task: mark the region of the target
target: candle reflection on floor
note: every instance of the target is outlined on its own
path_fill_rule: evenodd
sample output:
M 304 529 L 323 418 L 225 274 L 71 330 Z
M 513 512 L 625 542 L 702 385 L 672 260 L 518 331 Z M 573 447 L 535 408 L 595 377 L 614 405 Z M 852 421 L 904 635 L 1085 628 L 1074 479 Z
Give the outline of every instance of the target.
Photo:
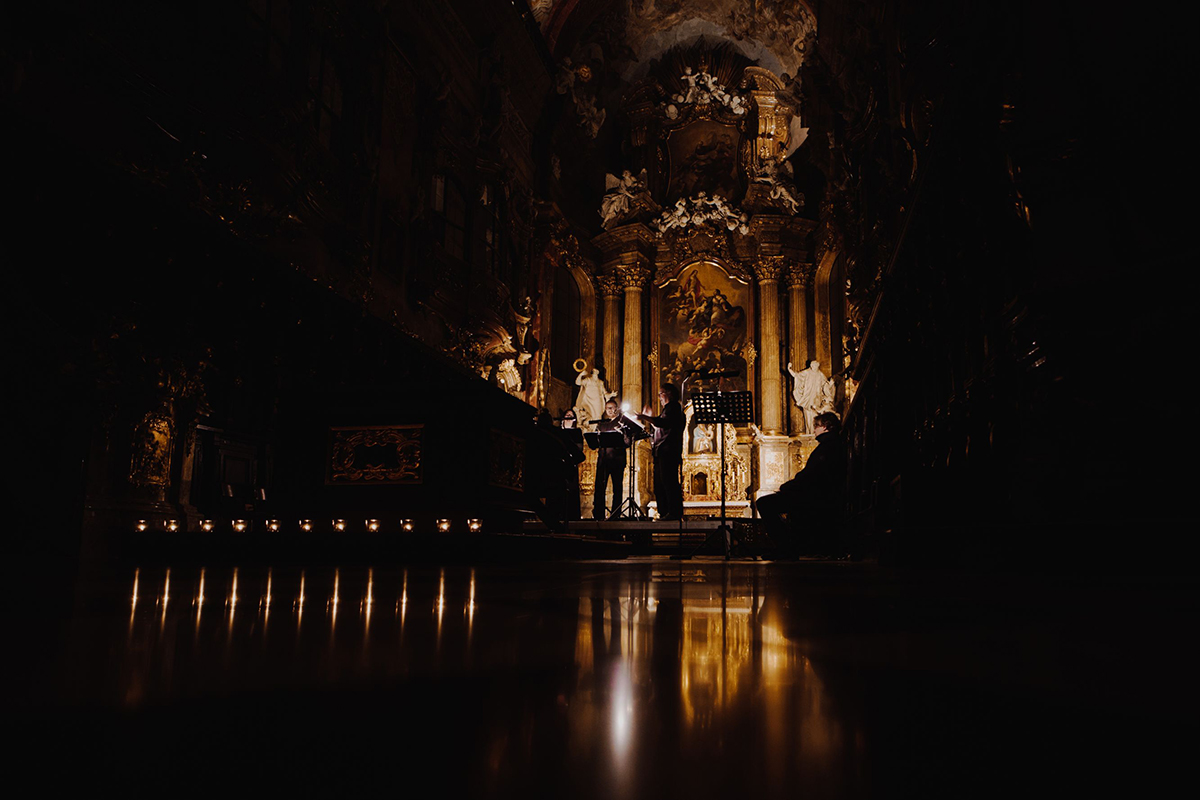
M 586 763 L 602 749 L 609 770 L 607 782 L 617 795 L 636 784 L 665 742 L 701 751 L 714 746 L 715 736 L 749 712 L 761 720 L 760 759 L 765 780 L 779 785 L 795 772 L 795 763 L 815 764 L 846 748 L 847 736 L 827 711 L 824 685 L 806 658 L 783 636 L 779 604 L 771 605 L 752 568 L 734 573 L 722 568 L 648 569 L 614 577 L 603 572 L 565 592 L 522 589 L 514 595 L 494 568 L 390 568 L 370 566 L 343 574 L 341 569 L 231 568 L 226 595 L 227 615 L 204 618 L 207 571 L 176 568 L 153 575 L 163 585 L 155 626 L 136 625 L 144 569 L 135 569 L 119 691 L 124 703 L 162 702 L 183 685 L 254 686 L 276 674 L 305 687 L 337 686 L 344 675 L 371 680 L 464 673 L 483 677 L 498 669 L 504 674 L 539 663 L 563 717 L 564 763 Z M 274 645 L 279 632 L 268 627 L 275 592 L 294 582 L 294 602 L 279 612 L 296 616 L 286 649 Z M 310 638 L 301 626 L 308 596 L 314 588 L 327 598 L 328 636 Z M 169 601 L 172 580 L 195 581 L 195 613 Z M 494 763 L 502 773 L 516 734 L 504 727 L 489 746 L 506 755 Z M 168 635 L 179 612 L 196 633 L 183 649 Z M 244 592 L 260 596 L 259 614 L 239 621 L 237 610 Z M 338 618 L 343 591 L 360 596 L 360 615 Z M 397 613 L 381 618 L 373 612 L 377 602 L 392 604 Z M 222 629 L 225 648 L 211 648 L 214 622 Z M 410 599 L 433 613 L 407 618 Z M 804 735 L 797 740 L 796 714 L 803 716 Z M 462 603 L 463 614 L 446 614 L 447 606 Z M 526 702 L 516 695 L 505 702 Z

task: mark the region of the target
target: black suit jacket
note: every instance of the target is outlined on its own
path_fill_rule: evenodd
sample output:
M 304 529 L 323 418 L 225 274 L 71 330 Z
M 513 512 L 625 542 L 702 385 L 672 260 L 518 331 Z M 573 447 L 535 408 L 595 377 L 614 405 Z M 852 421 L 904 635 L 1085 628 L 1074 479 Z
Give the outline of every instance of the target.
M 655 428 L 652 446 L 655 459 L 665 458 L 682 459 L 683 435 L 685 419 L 681 403 L 677 401 L 672 401 L 664 405 L 661 415 L 647 418 Z
M 833 509 L 844 508 L 847 475 L 846 470 L 847 462 L 844 442 L 840 434 L 826 432 L 817 437 L 818 445 L 811 454 L 803 470 L 790 480 L 782 484 L 779 491 L 797 502 Z

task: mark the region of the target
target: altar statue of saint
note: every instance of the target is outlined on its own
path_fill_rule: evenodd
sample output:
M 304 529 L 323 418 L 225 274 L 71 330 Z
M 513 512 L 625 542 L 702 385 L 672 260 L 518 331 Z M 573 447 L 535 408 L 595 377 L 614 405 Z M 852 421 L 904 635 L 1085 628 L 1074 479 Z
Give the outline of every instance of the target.
M 790 361 L 787 367 L 794 380 L 793 397 L 795 404 L 803 411 L 805 422 L 805 433 L 812 433 L 814 429 L 814 420 L 817 414 L 832 411 L 835 389 L 834 380 L 826 378 L 821 371 L 819 361 L 813 360 L 805 370 L 796 371 Z
M 602 199 L 600 214 L 602 218 L 602 227 L 608 228 L 628 213 L 634 196 L 645 189 L 646 170 L 644 168 L 639 175 L 635 176 L 628 170 L 624 170 L 620 178 L 610 174 L 606 174 L 606 193 Z
M 616 392 L 607 392 L 604 381 L 600 378 L 598 369 L 592 369 L 590 373 L 583 369 L 578 373 L 575 383 L 581 387 L 575 403 L 575 408 L 581 420 L 585 423 L 602 418 L 606 401 L 616 396 Z M 590 430 L 590 425 L 584 426 Z

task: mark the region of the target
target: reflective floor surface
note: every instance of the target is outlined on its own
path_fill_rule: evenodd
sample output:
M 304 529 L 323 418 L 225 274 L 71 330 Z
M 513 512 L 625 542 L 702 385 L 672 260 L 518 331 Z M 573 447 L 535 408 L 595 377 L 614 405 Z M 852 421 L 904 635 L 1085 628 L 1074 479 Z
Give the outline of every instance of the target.
M 594 797 L 773 796 L 806 797 L 971 796 L 1100 785 L 1121 777 L 1145 789 L 1194 756 L 1196 695 L 1192 680 L 1195 597 L 1188 587 L 1147 580 L 1017 579 L 893 573 L 868 564 L 808 563 L 775 564 L 648 561 L 435 567 L 363 566 L 295 568 L 146 566 L 94 571 L 65 588 L 45 575 L 44 592 L 61 592 L 58 614 L 32 612 L 18 630 L 16 720 L 29 756 L 60 783 L 162 786 L 165 792 L 235 789 L 249 776 L 276 789 L 383 781 L 400 793 L 500 796 Z

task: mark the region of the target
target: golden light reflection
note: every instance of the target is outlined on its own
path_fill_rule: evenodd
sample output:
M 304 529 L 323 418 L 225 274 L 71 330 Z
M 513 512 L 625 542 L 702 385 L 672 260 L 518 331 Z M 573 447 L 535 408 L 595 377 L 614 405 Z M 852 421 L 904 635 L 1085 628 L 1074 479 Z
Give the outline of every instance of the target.
M 301 569 L 299 584 L 299 590 L 296 603 L 297 615 L 297 632 L 299 632 L 302 619 L 305 601 L 305 571 Z
M 234 567 L 232 574 L 230 594 L 227 603 L 229 610 L 229 628 L 231 634 L 234 621 L 234 617 L 238 598 L 237 596 L 238 568 Z
M 264 637 L 266 634 L 267 626 L 269 622 L 269 616 L 272 598 L 272 569 L 268 568 L 266 588 L 266 592 L 263 600 L 264 618 Z
M 196 607 L 196 620 L 197 634 L 200 623 L 202 610 L 205 597 L 204 593 L 205 575 L 205 569 L 201 568 L 198 581 L 197 595 L 194 603 Z
M 364 647 L 369 633 L 373 601 L 373 568 L 369 568 L 366 593 L 363 604 L 364 618 Z
M 170 568 L 166 568 L 161 605 L 160 630 L 165 627 L 165 623 L 167 608 L 169 602 L 170 580 Z
M 400 598 L 397 603 L 397 612 L 399 616 L 400 624 L 400 640 L 403 644 L 404 628 L 408 601 L 407 592 L 407 577 L 408 579 L 407 568 L 402 572 L 402 589 Z
M 469 585 L 469 593 L 467 607 L 468 633 L 468 640 L 470 639 L 473 622 L 473 618 L 475 609 L 475 597 L 476 583 L 475 570 L 473 567 L 470 572 Z
M 333 590 L 333 594 L 329 602 L 329 607 L 331 611 L 331 637 L 336 624 L 339 603 L 340 585 L 340 569 L 335 568 Z
M 615 666 L 612 679 L 611 710 L 611 731 L 613 748 L 619 772 L 624 773 L 626 769 L 624 763 L 628 758 L 632 736 L 633 720 L 633 681 L 630 661 L 623 660 Z
M 440 651 L 443 616 L 445 601 L 445 571 L 444 568 L 439 571 L 439 583 L 438 596 L 435 607 L 437 623 L 436 636 L 436 646 L 439 653 Z
M 140 573 L 140 568 L 135 568 L 135 573 L 133 583 L 131 601 L 131 610 L 129 622 L 129 634 L 132 635 L 132 631 L 138 598 L 138 589 Z

